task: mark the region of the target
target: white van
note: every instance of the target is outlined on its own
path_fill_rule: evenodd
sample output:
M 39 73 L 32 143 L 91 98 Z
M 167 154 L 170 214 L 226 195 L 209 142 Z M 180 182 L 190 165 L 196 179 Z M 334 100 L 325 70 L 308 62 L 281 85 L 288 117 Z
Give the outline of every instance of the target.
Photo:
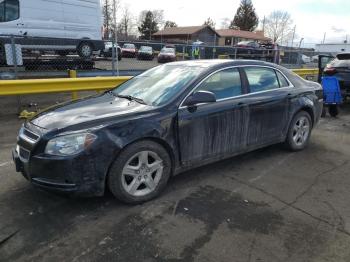
M 62 54 L 77 50 L 78 54 L 82 57 L 90 57 L 93 51 L 103 50 L 104 46 L 102 39 L 102 14 L 100 0 L 0 0 L 0 42 L 6 43 L 10 40 L 3 36 L 8 35 L 21 36 L 16 38 L 16 43 L 21 44 L 23 49 L 38 50 L 54 50 Z

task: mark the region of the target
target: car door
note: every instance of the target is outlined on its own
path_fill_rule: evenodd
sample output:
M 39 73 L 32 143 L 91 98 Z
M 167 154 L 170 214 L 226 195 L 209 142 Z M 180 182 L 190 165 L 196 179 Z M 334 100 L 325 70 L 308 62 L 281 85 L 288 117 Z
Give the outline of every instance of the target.
M 242 149 L 247 130 L 247 109 L 242 102 L 241 95 L 245 92 L 241 80 L 239 68 L 229 68 L 214 73 L 209 76 L 203 81 L 199 85 L 193 92 L 202 91 L 208 91 L 214 93 L 216 97 L 216 102 L 203 104 L 199 104 L 194 106 L 180 106 L 178 113 L 178 132 L 181 160 L 184 165 L 191 164 L 211 158 L 226 156 Z
M 294 95 L 294 88 L 281 72 L 269 67 L 250 66 L 243 69 L 249 85 L 249 94 L 246 101 L 249 108 L 249 119 L 247 141 L 247 146 L 250 147 L 265 145 L 275 142 L 280 142 L 284 135 L 289 122 L 289 111 L 290 99 L 292 99 Z

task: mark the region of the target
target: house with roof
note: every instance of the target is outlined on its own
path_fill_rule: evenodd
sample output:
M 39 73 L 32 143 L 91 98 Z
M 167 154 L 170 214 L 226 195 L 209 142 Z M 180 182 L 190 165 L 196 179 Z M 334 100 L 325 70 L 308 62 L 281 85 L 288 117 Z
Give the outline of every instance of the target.
M 203 26 L 198 26 L 176 27 L 166 28 L 157 32 L 152 35 L 153 40 L 165 43 L 191 44 L 198 40 L 202 42 L 206 45 L 218 45 L 219 34 L 211 27 L 207 25 L 201 25 Z
M 262 31 L 257 31 L 253 32 L 234 29 L 221 29 L 216 31 L 219 35 L 218 46 L 233 46 L 242 41 L 250 41 L 265 42 L 269 42 L 273 41 L 269 38 L 264 36 L 264 32 Z

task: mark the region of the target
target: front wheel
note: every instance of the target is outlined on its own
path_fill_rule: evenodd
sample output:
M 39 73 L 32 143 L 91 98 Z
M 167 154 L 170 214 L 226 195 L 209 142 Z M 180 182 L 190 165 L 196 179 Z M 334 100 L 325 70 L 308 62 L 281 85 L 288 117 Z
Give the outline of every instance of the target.
M 301 111 L 295 115 L 290 125 L 285 143 L 288 149 L 292 150 L 293 151 L 299 151 L 304 149 L 307 145 L 309 141 L 312 129 L 312 123 L 310 115 L 305 111 Z
M 131 204 L 141 203 L 152 199 L 159 195 L 166 185 L 171 173 L 171 161 L 168 153 L 162 146 L 152 141 L 145 141 L 137 142 L 127 147 L 117 158 L 113 164 L 109 173 L 108 180 L 108 185 L 110 190 L 114 196 L 123 202 Z

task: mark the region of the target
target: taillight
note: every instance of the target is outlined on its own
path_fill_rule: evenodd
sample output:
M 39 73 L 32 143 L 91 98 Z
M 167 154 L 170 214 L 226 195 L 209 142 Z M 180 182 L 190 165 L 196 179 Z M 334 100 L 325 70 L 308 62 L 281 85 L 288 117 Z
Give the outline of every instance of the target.
M 324 73 L 328 75 L 333 75 L 337 72 L 336 68 L 332 67 L 327 67 L 324 69 Z

